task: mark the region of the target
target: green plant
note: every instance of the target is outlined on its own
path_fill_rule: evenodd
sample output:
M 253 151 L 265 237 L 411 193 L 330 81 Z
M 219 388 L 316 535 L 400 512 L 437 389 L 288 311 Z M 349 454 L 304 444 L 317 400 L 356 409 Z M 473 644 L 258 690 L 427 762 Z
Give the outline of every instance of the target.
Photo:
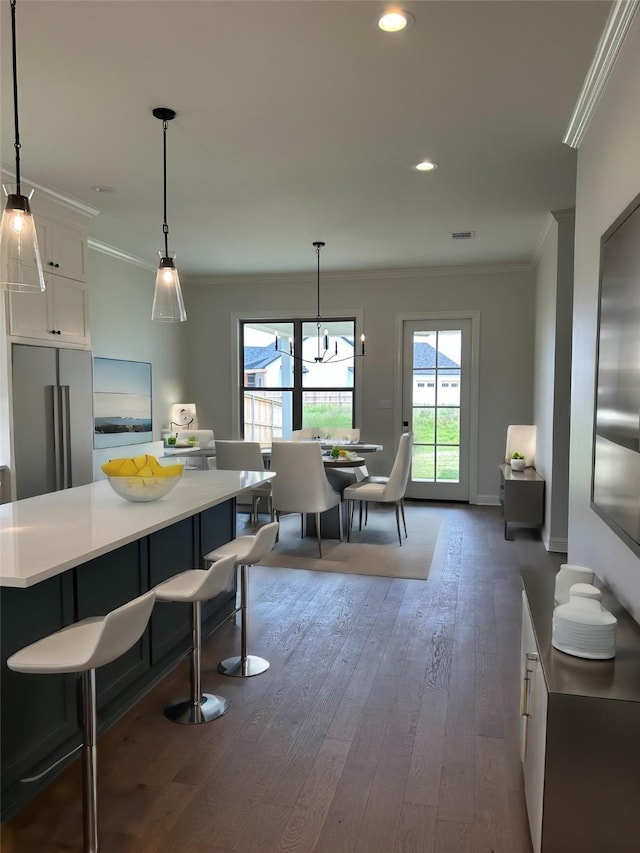
M 524 455 L 516 451 L 516 452 L 513 453 L 511 458 L 513 459 L 522 460 L 526 458 Z
M 332 458 L 338 458 L 340 453 L 340 448 L 336 446 L 334 446 L 331 451 L 331 454 Z

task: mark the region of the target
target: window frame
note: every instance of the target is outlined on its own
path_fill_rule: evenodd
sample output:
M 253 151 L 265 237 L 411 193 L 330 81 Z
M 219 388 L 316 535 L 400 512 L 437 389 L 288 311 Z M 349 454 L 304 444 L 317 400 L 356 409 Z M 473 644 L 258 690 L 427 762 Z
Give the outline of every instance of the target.
M 353 428 L 361 419 L 362 362 L 366 359 L 355 356 L 358 341 L 363 327 L 362 310 L 349 309 L 338 313 L 325 312 L 322 319 L 328 322 L 353 322 L 354 346 L 353 375 L 353 384 L 349 386 L 315 386 L 307 389 L 302 385 L 303 363 L 298 359 L 294 359 L 294 384 L 290 386 L 277 386 L 263 385 L 259 390 L 270 391 L 292 392 L 292 429 L 301 429 L 304 392 L 348 392 L 352 394 L 351 421 Z M 233 333 L 236 341 L 235 356 L 232 365 L 233 376 L 232 393 L 233 400 L 232 419 L 232 432 L 244 439 L 244 391 L 255 392 L 257 387 L 244 386 L 244 326 L 256 323 L 273 324 L 284 323 L 293 324 L 293 333 L 294 346 L 300 352 L 303 324 L 316 323 L 316 316 L 293 315 L 265 311 L 248 316 L 240 312 L 232 314 Z

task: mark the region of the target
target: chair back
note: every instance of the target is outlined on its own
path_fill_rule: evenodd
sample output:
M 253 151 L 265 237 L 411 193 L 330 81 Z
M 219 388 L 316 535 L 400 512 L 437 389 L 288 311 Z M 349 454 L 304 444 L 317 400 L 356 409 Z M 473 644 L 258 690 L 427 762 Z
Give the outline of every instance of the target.
M 337 441 L 354 442 L 358 442 L 360 438 L 360 428 L 355 428 L 351 429 L 345 428 L 335 428 L 330 431 L 330 437 Z
M 236 563 L 236 555 L 232 554 L 211 564 L 209 568 L 203 575 L 203 582 L 198 593 L 197 599 L 203 601 L 212 599 L 223 591 L 231 591 L 233 587 Z
M 305 513 L 321 512 L 340 503 L 340 495 L 332 489 L 327 479 L 323 465 L 320 445 L 313 442 L 276 442 L 272 444 L 271 470 L 276 472 L 276 477 L 272 481 L 272 493 L 273 509 L 280 512 Z
M 386 502 L 397 501 L 404 497 L 408 481 L 411 464 L 412 433 L 408 432 L 401 435 L 393 466 L 389 478 L 388 482 L 385 486 L 384 492 L 382 500 Z
M 291 441 L 304 441 L 313 439 L 314 435 L 314 430 L 311 428 L 302 428 L 304 429 L 291 430 Z
M 254 536 L 254 542 L 249 552 L 242 558 L 241 562 L 246 565 L 255 565 L 265 558 L 275 545 L 279 527 L 279 522 L 272 522 L 260 528 Z
M 101 633 L 92 654 L 86 664 L 86 669 L 93 669 L 104 665 L 118 658 L 132 647 L 140 638 L 144 632 L 151 614 L 156 598 L 155 590 L 151 590 L 146 593 L 128 602 L 107 614 L 104 618 Z
M 215 440 L 216 468 L 220 470 L 238 470 L 259 471 L 264 470 L 264 463 L 259 442 L 255 442 L 239 440 Z

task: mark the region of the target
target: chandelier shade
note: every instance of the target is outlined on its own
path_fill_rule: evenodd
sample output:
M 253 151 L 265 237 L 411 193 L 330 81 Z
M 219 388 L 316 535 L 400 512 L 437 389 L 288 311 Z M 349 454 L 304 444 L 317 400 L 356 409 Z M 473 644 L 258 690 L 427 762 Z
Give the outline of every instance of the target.
M 16 0 L 11 0 L 12 52 L 14 119 L 14 138 L 16 185 L 11 187 L 2 185 L 7 198 L 0 225 L 0 286 L 9 291 L 40 293 L 46 289 L 39 249 L 36 228 L 30 205 L 30 196 L 23 195 L 21 187 L 20 155 L 21 145 L 19 127 L 17 77 Z
M 175 111 L 165 107 L 158 107 L 153 110 L 154 117 L 162 121 L 163 127 L 163 221 L 164 251 L 159 251 L 160 261 L 156 277 L 155 289 L 152 310 L 152 320 L 163 322 L 183 322 L 187 320 L 180 284 L 178 272 L 175 266 L 175 253 L 169 253 L 168 238 L 169 230 L 167 220 L 167 148 L 166 143 L 168 123 L 175 118 Z

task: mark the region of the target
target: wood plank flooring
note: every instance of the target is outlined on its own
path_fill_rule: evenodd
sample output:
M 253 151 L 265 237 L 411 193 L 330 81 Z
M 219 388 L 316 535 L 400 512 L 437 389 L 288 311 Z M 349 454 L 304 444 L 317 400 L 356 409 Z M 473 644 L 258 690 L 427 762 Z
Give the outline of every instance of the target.
M 187 727 L 169 723 L 161 712 L 167 701 L 188 694 L 188 662 L 183 663 L 99 740 L 99 787 L 102 853 L 312 853 L 531 853 L 519 761 L 518 728 L 521 567 L 556 572 L 565 555 L 547 553 L 532 530 L 514 529 L 515 541 L 505 542 L 499 508 L 423 504 L 412 511 L 411 524 L 423 513 L 439 513 L 445 520 L 427 581 L 268 568 L 250 570 L 250 650 L 272 661 L 268 672 L 247 680 L 227 678 L 216 673 L 217 661 L 239 649 L 239 626 L 229 622 L 203 646 L 203 687 L 227 696 L 233 704 L 226 716 L 204 726 Z M 59 776 L 33 803 L 2 827 L 2 852 L 11 853 L 82 850 L 80 769 L 78 761 Z

